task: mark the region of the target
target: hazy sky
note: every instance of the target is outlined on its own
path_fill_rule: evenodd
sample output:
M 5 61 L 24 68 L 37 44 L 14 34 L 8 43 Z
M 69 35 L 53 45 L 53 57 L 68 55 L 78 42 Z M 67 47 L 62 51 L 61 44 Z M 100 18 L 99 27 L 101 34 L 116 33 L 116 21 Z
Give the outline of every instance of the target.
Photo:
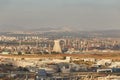
M 29 28 L 50 27 L 71 27 L 78 28 L 81 30 L 87 30 L 112 29 L 120 29 L 120 0 L 0 0 L 0 29 L 4 28 L 2 27 L 11 28 L 18 28 L 22 27 Z

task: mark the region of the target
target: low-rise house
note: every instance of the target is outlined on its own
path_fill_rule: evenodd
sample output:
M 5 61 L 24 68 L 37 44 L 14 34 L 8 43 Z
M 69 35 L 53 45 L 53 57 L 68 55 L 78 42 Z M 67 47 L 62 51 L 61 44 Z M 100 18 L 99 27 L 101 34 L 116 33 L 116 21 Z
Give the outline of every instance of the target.
M 6 54 L 4 55 L 9 54 L 10 54 L 10 52 L 4 51 L 0 54 Z
M 112 62 L 110 66 L 108 67 L 113 68 L 120 68 L 120 62 Z
M 113 76 L 111 76 L 109 75 L 105 77 L 98 77 L 98 80 L 120 80 L 120 76 L 111 75 Z
M 97 66 L 98 65 L 102 65 L 111 64 L 112 62 L 112 60 L 110 59 L 103 59 L 96 61 Z

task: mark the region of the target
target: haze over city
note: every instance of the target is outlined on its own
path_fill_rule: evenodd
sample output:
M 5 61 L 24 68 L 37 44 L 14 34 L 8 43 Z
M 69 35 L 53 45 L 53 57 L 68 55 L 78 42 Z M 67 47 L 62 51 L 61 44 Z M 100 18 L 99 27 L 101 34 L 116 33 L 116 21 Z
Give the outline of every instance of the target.
M 120 0 L 0 0 L 0 31 L 6 31 L 32 29 L 39 29 L 45 27 L 54 27 L 59 28 L 61 27 L 66 28 L 70 28 L 80 30 L 110 30 L 115 29 L 113 30 L 120 29 L 120 9 Z
M 0 80 L 120 80 L 120 0 L 0 0 Z

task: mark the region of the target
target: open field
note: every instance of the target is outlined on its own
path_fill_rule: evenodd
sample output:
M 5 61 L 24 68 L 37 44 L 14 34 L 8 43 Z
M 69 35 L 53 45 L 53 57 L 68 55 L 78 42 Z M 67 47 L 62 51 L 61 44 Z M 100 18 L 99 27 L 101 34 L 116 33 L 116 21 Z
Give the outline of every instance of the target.
M 13 58 L 62 58 L 66 56 L 71 56 L 73 58 L 90 58 L 103 59 L 109 59 L 116 60 L 120 60 L 120 52 L 115 52 L 117 53 L 113 52 L 115 53 L 107 53 L 93 54 L 51 54 L 37 55 L 0 55 L 1 59 L 2 57 Z

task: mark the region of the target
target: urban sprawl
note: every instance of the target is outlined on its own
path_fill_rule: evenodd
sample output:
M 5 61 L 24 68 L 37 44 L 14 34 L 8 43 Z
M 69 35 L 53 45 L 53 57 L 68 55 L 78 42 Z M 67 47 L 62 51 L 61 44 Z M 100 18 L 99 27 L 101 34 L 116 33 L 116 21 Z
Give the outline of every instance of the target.
M 59 34 L 59 36 L 56 36 L 56 33 L 50 33 L 46 34 L 41 33 L 13 32 L 8 32 L 4 33 L 0 33 L 0 79 L 3 80 L 120 80 L 120 59 L 104 58 L 104 55 L 102 58 L 96 57 L 82 57 L 79 55 L 88 55 L 86 54 L 97 55 L 112 54 L 112 56 L 110 57 L 120 56 L 120 40 L 119 38 L 105 37 L 98 37 L 94 36 L 90 37 L 81 37 L 70 35 L 64 35 Z

